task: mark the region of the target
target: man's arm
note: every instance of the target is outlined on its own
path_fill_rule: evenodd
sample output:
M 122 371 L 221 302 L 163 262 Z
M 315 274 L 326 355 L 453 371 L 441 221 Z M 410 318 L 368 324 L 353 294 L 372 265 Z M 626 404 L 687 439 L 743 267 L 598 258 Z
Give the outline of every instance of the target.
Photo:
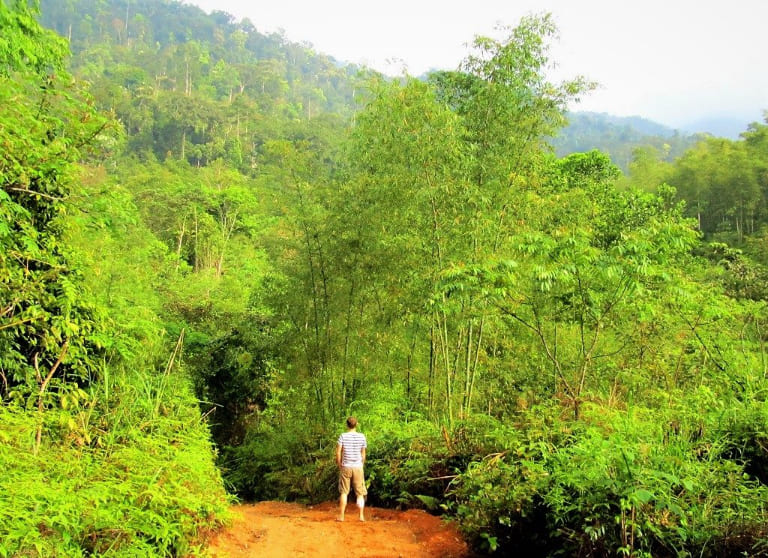
M 366 457 L 366 447 L 362 447 L 361 450 L 361 454 L 362 462 L 365 463 Z
M 336 454 L 336 461 L 337 467 L 341 468 L 342 458 L 342 450 L 343 446 L 340 442 L 338 445 L 337 443 Z

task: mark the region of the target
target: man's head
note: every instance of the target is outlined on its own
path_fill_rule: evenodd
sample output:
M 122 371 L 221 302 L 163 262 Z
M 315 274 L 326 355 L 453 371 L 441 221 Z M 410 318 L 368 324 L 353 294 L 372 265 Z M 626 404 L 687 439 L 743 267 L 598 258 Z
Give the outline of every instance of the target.
M 346 423 L 348 428 L 351 429 L 357 428 L 356 427 L 358 423 L 357 419 L 353 416 L 351 416 L 347 418 Z

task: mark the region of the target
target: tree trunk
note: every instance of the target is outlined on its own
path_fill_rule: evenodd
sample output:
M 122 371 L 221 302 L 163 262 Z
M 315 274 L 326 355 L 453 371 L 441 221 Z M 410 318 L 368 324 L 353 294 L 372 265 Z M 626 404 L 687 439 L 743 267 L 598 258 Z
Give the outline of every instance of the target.
M 181 251 L 183 243 L 183 239 L 185 234 L 186 214 L 183 219 L 180 232 L 178 237 L 176 255 L 177 253 L 177 259 L 175 267 L 177 271 L 180 265 L 181 255 Z

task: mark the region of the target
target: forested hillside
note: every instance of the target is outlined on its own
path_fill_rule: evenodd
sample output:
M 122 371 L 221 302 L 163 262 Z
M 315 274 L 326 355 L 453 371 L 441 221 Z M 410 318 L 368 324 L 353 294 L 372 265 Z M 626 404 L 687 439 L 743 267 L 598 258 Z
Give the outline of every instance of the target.
M 686 150 L 704 138 L 703 134 L 685 134 L 639 117 L 616 117 L 606 114 L 586 112 L 568 112 L 567 117 L 568 123 L 552 141 L 558 156 L 562 157 L 574 153 L 597 149 L 609 155 L 614 163 L 626 173 L 637 149 L 653 147 L 660 153 L 664 161 L 672 162 Z
M 226 522 L 224 486 L 241 498 L 319 501 L 336 498 L 333 453 L 343 418 L 354 413 L 369 441 L 366 473 L 372 505 L 425 508 L 454 518 L 478 551 L 537 556 L 712 556 L 768 554 L 768 395 L 765 225 L 768 157 L 765 124 L 754 123 L 739 141 L 710 138 L 634 147 L 625 172 L 600 150 L 558 155 L 551 143 L 567 120 L 566 105 L 592 88 L 582 77 L 555 84 L 545 78 L 555 28 L 549 15 L 529 16 L 497 37 L 477 37 L 457 71 L 390 78 L 337 61 L 245 22 L 168 0 L 42 0 L 39 27 L 26 4 L 1 0 L 0 10 L 0 360 L 3 430 L 0 434 L 0 555 L 171 556 L 202 553 L 206 533 Z
M 198 8 L 171 1 L 108 2 L 79 0 L 66 2 L 48 0 L 42 1 L 42 22 L 70 39 L 74 53 L 72 69 L 80 78 L 88 80 L 100 108 L 114 112 L 127 133 L 127 151 L 145 159 L 149 154 L 160 160 L 172 158 L 203 166 L 219 159 L 240 170 L 252 169 L 257 163 L 259 147 L 266 141 L 284 135 L 283 127 L 330 114 L 347 120 L 353 111 L 365 73 L 352 65 L 340 65 L 331 58 L 314 52 L 310 47 L 289 42 L 280 35 L 263 35 L 248 21 L 235 22 L 228 14 L 217 12 L 209 16 Z

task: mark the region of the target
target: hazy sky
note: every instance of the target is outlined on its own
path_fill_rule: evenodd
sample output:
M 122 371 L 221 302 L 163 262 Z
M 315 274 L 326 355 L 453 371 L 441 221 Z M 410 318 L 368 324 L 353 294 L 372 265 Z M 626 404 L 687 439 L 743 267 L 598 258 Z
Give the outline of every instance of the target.
M 476 34 L 493 35 L 496 24 L 515 25 L 524 14 L 552 12 L 561 36 L 552 46 L 552 59 L 558 63 L 556 79 L 569 78 L 580 74 L 602 85 L 574 108 L 626 116 L 637 115 L 676 127 L 711 116 L 735 117 L 747 122 L 763 119 L 762 112 L 768 108 L 768 73 L 765 59 L 768 54 L 768 0 L 474 0 L 466 3 L 441 0 L 382 0 L 370 3 L 364 0 L 184 0 L 208 11 L 221 10 L 242 18 L 247 16 L 261 33 L 282 30 L 290 41 L 311 43 L 316 50 L 344 61 L 362 63 L 394 75 L 405 65 L 413 76 L 432 68 L 455 69 L 468 51 L 467 45 Z

